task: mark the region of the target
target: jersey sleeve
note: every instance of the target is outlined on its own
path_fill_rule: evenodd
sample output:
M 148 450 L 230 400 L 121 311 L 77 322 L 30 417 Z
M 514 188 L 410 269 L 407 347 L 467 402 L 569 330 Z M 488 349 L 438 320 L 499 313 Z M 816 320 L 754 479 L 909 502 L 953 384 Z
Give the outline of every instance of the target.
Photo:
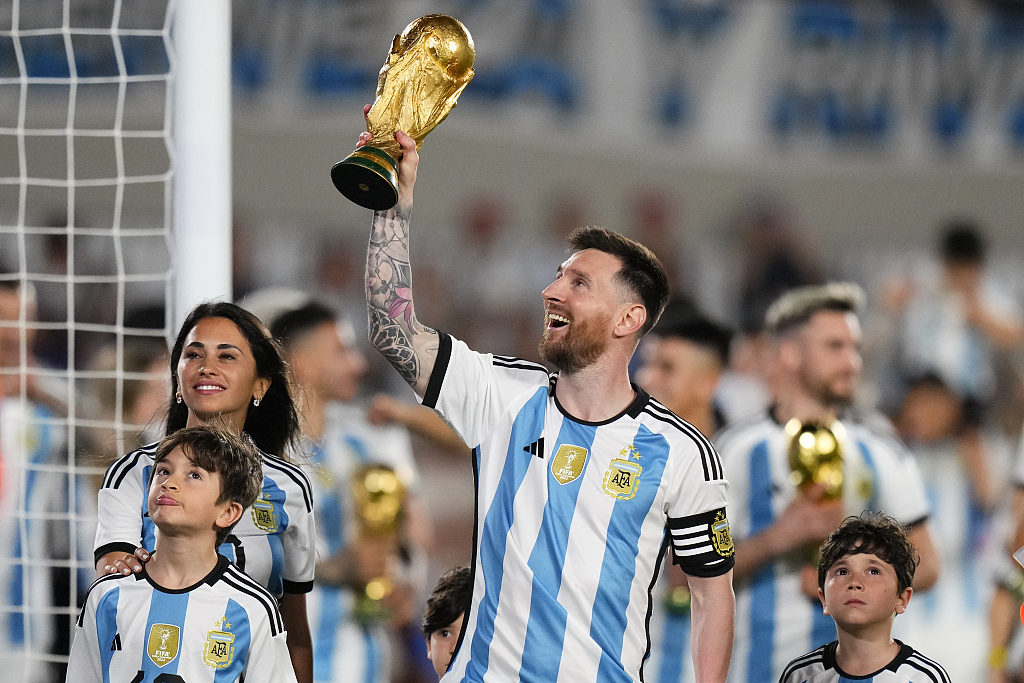
M 100 656 L 96 618 L 96 612 L 98 600 L 103 593 L 94 586 L 81 610 L 74 630 L 73 639 L 68 662 L 68 672 L 75 672 L 75 680 L 84 683 L 100 683 L 104 680 L 103 671 L 103 663 Z
M 298 491 L 289 496 L 289 525 L 282 537 L 285 565 L 283 573 L 283 590 L 287 593 L 306 593 L 312 590 L 316 560 L 316 529 L 311 484 L 305 472 L 295 467 Z
M 874 463 L 877 470 L 877 495 L 872 497 L 877 506 L 877 512 L 881 512 L 909 525 L 915 525 L 927 519 L 930 511 L 922 476 L 915 457 L 896 438 L 887 438 L 875 444 L 873 449 L 877 456 Z
M 423 405 L 437 410 L 467 444 L 475 446 L 483 442 L 512 402 L 524 394 L 549 385 L 547 369 L 539 364 L 519 359 L 474 352 L 465 343 L 439 332 L 440 340 L 438 354 L 432 374 L 422 400 Z
M 107 553 L 115 551 L 133 553 L 142 543 L 142 519 L 146 484 L 144 475 L 145 465 L 152 461 L 143 451 L 135 451 L 115 461 L 108 469 L 104 477 L 102 488 L 98 491 L 97 504 L 98 520 L 94 544 L 94 563 Z
M 264 619 L 258 621 L 253 625 L 251 642 L 242 679 L 247 683 L 297 683 L 287 646 L 287 632 L 282 629 L 272 629 L 268 620 Z M 280 619 L 275 604 L 274 608 L 275 618 Z
M 721 461 L 711 443 L 699 435 L 692 440 L 696 451 L 691 457 L 688 466 L 679 471 L 673 490 L 667 499 L 668 515 L 667 525 L 671 538 L 673 560 L 688 576 L 713 577 L 727 573 L 735 564 L 734 549 L 726 511 L 728 484 L 724 477 Z

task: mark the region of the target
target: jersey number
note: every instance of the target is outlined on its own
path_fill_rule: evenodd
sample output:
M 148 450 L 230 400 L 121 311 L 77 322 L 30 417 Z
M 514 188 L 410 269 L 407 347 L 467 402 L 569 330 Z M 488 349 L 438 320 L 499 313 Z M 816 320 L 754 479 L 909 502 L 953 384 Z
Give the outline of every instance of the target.
M 180 675 L 171 673 L 162 673 L 155 678 L 153 683 L 186 683 Z M 142 683 L 145 675 L 143 670 L 139 670 L 130 683 Z

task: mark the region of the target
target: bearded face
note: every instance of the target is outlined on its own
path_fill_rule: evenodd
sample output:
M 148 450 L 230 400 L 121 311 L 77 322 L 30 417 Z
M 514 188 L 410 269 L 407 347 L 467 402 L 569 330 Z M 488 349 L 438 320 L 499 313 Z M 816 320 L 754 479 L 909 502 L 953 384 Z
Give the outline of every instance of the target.
M 573 374 L 593 364 L 604 352 L 608 345 L 607 329 L 610 325 L 610 316 L 605 315 L 582 319 L 573 319 L 566 326 L 547 326 L 538 346 L 540 357 L 550 363 L 566 374 Z M 564 327 L 569 328 L 561 332 Z

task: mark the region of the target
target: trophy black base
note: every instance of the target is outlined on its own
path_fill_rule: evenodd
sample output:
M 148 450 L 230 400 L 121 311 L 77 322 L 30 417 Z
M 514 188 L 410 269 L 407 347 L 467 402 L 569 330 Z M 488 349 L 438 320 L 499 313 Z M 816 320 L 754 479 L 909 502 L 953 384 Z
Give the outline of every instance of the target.
M 397 162 L 390 154 L 378 148 L 365 145 L 334 165 L 331 170 L 331 178 L 337 190 L 354 203 L 372 210 L 386 210 L 392 208 L 398 201 L 397 180 Z

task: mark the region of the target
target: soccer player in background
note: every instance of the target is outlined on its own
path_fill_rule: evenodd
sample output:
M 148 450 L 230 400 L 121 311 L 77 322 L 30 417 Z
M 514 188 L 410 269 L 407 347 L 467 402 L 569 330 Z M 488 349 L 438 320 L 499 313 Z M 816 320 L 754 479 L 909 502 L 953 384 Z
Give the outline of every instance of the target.
M 779 683 L 839 683 L 852 680 L 868 680 L 878 683 L 949 683 L 950 678 L 941 666 L 892 636 L 893 623 L 897 615 L 905 612 L 913 592 L 912 585 L 917 562 L 916 552 L 901 524 L 886 516 L 866 513 L 858 517 L 850 517 L 822 544 L 818 572 L 818 594 L 824 613 L 834 619 L 837 629 L 838 639 L 790 662 Z
M 356 401 L 367 363 L 357 346 L 352 328 L 325 305 L 312 301 L 300 307 L 280 313 L 270 321 L 272 335 L 280 342 L 298 392 L 302 394 L 300 421 L 304 438 L 303 451 L 309 454 L 317 520 L 318 561 L 314 586 L 309 598 L 309 615 L 314 641 L 314 680 L 328 682 L 386 683 L 391 679 L 393 656 L 391 642 L 400 642 L 401 628 L 409 622 L 424 579 L 426 554 L 434 534 L 430 521 L 417 497 L 418 473 L 408 432 L 395 425 L 377 427 L 368 422 L 366 407 Z M 406 492 L 397 543 L 384 543 L 360 535 L 351 479 L 362 465 L 384 465 L 393 469 Z M 384 601 L 386 615 L 357 615 L 357 600 L 372 579 L 387 576 L 394 588 Z
M 668 277 L 654 255 L 642 245 L 604 229 L 582 228 L 569 238 L 574 253 L 559 267 L 554 282 L 542 292 L 546 324 L 538 350 L 560 372 L 550 375 L 544 366 L 514 358 L 473 352 L 464 343 L 421 324 L 415 314 L 411 280 L 409 226 L 418 161 L 414 140 L 400 131 L 395 135 L 402 148 L 398 205 L 374 215 L 367 260 L 366 285 L 370 340 L 428 406 L 436 409 L 474 449 L 477 496 L 475 595 L 460 647 L 445 678 L 476 683 L 491 677 L 532 681 L 616 679 L 639 681 L 649 645 L 646 626 L 653 582 L 668 546 L 689 577 L 693 603 L 693 654 L 698 682 L 724 681 L 733 637 L 732 543 L 725 514 L 727 484 L 716 452 L 702 435 L 629 381 L 628 365 L 639 340 L 656 323 L 668 297 Z
M 636 374 L 637 383 L 672 412 L 700 430 L 706 437 L 710 438 L 724 425 L 724 419 L 714 399 L 719 380 L 729 361 L 731 331 L 706 317 L 686 301 L 670 302 L 660 320 L 640 346 L 641 365 Z M 693 672 L 690 663 L 690 597 L 685 574 L 675 565 L 667 561 L 654 595 L 658 603 L 651 620 L 651 655 L 645 666 L 645 679 L 659 683 L 679 683 L 692 680 Z
M 68 681 L 91 683 L 114 681 L 154 683 L 161 681 L 203 681 L 287 683 L 296 681 L 289 655 L 283 621 L 275 597 L 216 550 L 262 491 L 262 455 L 246 436 L 236 436 L 224 430 L 202 427 L 179 430 L 161 441 L 154 454 L 153 472 L 147 494 L 151 519 L 160 531 L 153 553 L 139 573 L 113 573 L 99 578 L 90 590 L 77 623 L 68 669 Z
M 463 629 L 464 618 L 472 603 L 473 582 L 471 569 L 465 565 L 451 570 L 442 575 L 428 600 L 422 623 L 422 632 L 427 645 L 427 654 L 439 679 L 444 675 L 451 663 Z
M 917 464 L 882 417 L 862 414 L 851 406 L 861 370 L 859 321 L 856 315 L 864 296 L 856 284 L 834 283 L 795 289 L 779 298 L 766 313 L 766 327 L 774 342 L 775 404 L 766 412 L 725 429 L 716 438 L 729 482 L 729 513 L 736 537 L 736 630 L 730 681 L 748 683 L 777 680 L 790 659 L 835 639 L 835 624 L 821 612 L 808 551 L 835 530 L 845 516 L 868 510 L 884 512 L 908 525 L 910 538 L 921 557 L 914 588 L 927 589 L 937 580 L 940 562 L 927 520 L 929 509 Z M 824 486 L 818 485 L 799 491 L 793 483 L 788 458 L 789 437 L 784 427 L 793 417 L 804 423 L 841 419 L 846 437 L 836 434 L 843 452 L 843 486 L 841 499 L 824 500 Z

